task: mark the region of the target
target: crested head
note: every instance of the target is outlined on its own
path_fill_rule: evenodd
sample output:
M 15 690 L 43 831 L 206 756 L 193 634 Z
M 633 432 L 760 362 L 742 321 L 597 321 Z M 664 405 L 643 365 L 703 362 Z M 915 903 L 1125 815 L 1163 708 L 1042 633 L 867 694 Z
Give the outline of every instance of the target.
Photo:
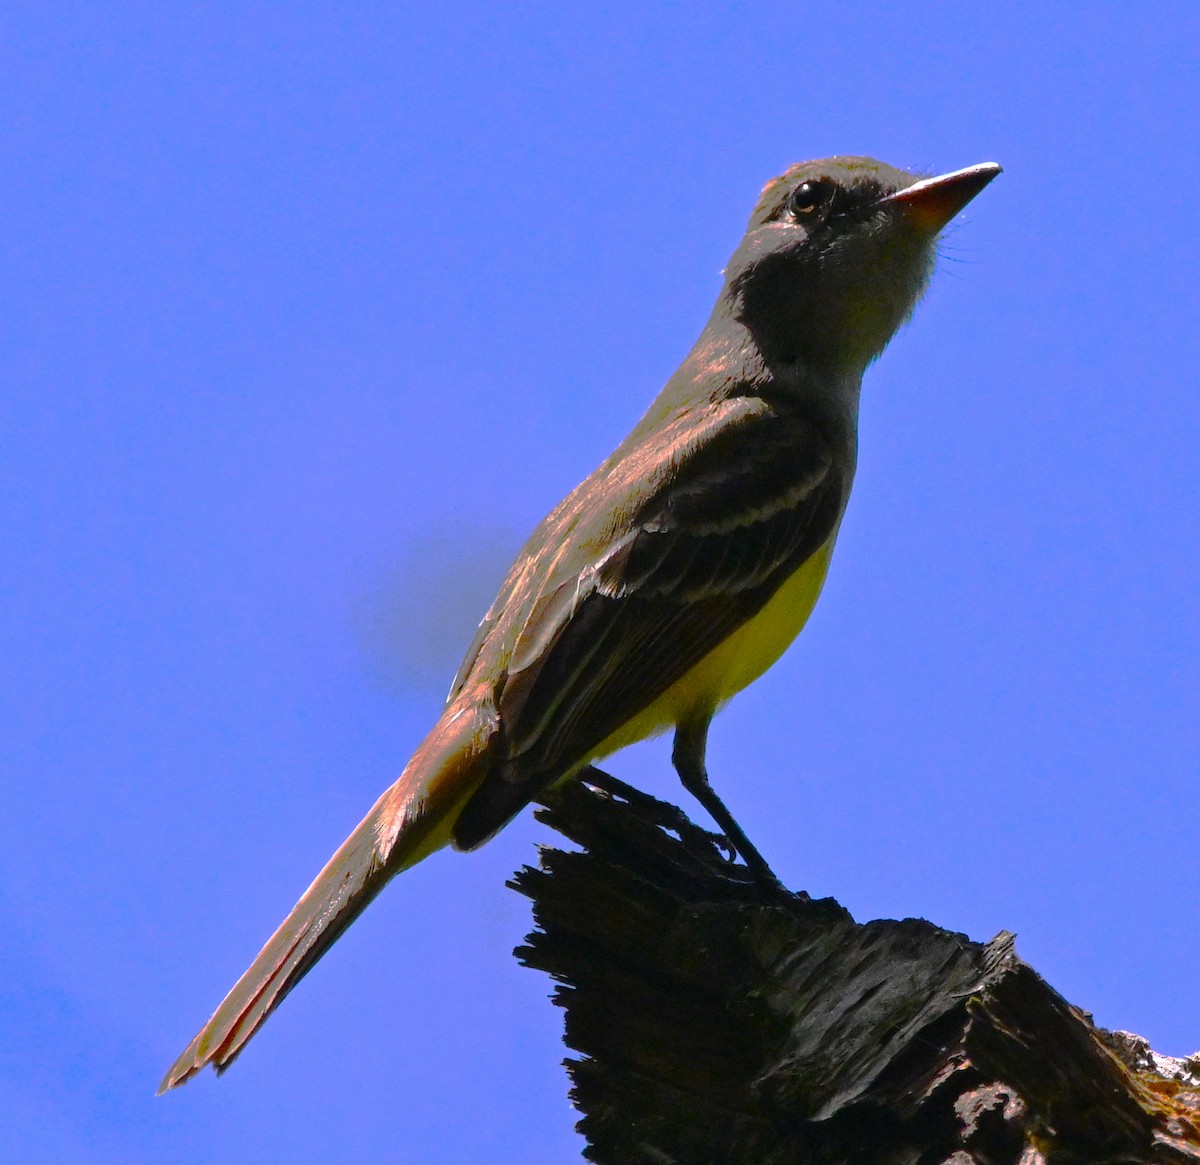
M 918 302 L 932 271 L 937 233 L 1000 169 L 989 164 L 931 180 L 866 157 L 844 156 L 797 164 L 765 186 L 750 218 L 747 234 L 727 265 L 723 307 L 749 329 L 767 361 L 798 360 L 843 371 L 861 369 L 881 351 Z
M 789 213 L 788 201 L 798 189 L 808 183 L 829 187 L 829 192 L 840 205 L 832 208 L 835 212 L 853 205 L 871 206 L 887 196 L 915 183 L 926 176 L 899 169 L 865 156 L 835 156 L 830 158 L 793 164 L 782 174 L 766 183 L 751 214 L 748 229 L 783 220 Z

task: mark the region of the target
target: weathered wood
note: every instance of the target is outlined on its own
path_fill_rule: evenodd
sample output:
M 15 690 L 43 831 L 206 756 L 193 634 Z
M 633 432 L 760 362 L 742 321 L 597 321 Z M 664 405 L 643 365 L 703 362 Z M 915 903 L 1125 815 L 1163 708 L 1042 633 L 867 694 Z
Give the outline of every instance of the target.
M 679 811 L 590 769 L 588 785 L 576 782 L 538 815 L 581 849 L 543 848 L 539 868 L 519 871 L 512 885 L 533 900 L 536 930 L 516 954 L 557 981 L 555 1000 L 566 1012 L 566 1043 L 582 1057 L 567 1062 L 588 1159 L 603 1165 L 1034 1165 L 1200 1162 L 1200 1079 L 1168 1079 L 1066 1002 L 1016 956 L 1008 933 L 982 945 L 919 920 L 856 923 L 840 905 L 760 884 Z

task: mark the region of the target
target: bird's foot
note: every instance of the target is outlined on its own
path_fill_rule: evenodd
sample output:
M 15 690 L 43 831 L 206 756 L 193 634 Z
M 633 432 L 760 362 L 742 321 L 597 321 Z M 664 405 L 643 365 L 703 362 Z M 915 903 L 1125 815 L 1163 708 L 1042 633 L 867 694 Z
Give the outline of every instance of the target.
M 637 809 L 642 817 L 667 832 L 675 835 L 692 856 L 707 863 L 716 850 L 721 861 L 736 870 L 747 870 L 756 880 L 782 890 L 782 884 L 758 852 L 742 835 L 743 849 L 738 840 L 724 832 L 713 832 L 693 823 L 680 808 L 660 800 L 593 766 L 589 766 L 580 773 L 580 780 L 587 785 L 611 797 L 624 801 Z M 744 864 L 738 865 L 739 856 Z

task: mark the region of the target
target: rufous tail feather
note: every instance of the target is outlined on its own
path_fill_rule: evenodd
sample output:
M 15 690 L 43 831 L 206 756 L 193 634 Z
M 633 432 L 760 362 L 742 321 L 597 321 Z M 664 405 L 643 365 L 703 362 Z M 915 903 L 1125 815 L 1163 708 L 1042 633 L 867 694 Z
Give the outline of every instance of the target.
M 218 1073 L 227 1068 L 274 1009 L 392 877 L 448 843 L 457 813 L 487 773 L 487 747 L 495 733 L 495 715 L 484 692 L 462 692 L 447 708 L 394 785 L 387 790 L 333 856 L 208 1021 L 168 1071 L 159 1088 L 159 1094 L 186 1081 L 210 1063 Z

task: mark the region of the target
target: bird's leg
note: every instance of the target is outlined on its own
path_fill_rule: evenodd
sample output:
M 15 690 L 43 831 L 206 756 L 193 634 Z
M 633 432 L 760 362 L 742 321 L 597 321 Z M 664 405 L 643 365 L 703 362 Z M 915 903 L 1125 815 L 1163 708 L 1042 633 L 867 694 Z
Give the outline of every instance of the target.
M 728 860 L 735 860 L 737 852 L 730 841 L 723 835 L 714 833 L 692 822 L 680 808 L 651 796 L 599 769 L 589 765 L 577 775 L 582 782 L 612 798 L 626 802 L 640 818 L 677 837 L 688 853 L 705 865 L 710 864 L 715 842 L 728 854 Z
M 694 723 L 677 725 L 671 759 L 684 787 L 707 811 L 749 868 L 760 878 L 778 885 L 779 880 L 710 785 L 705 762 L 709 719 Z

